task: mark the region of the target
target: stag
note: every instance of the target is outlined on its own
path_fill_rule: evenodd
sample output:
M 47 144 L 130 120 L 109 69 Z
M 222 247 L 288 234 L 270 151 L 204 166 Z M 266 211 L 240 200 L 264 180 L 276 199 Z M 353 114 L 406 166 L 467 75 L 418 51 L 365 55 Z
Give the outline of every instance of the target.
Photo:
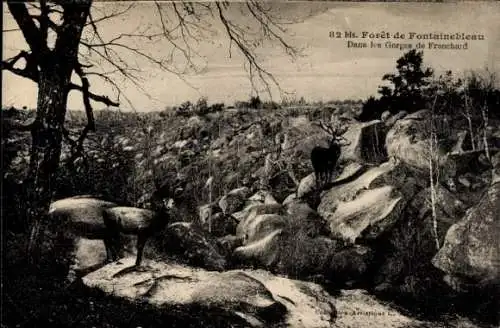
M 346 139 L 341 136 L 348 129 L 338 127 L 334 128 L 331 124 L 326 124 L 320 121 L 316 125 L 329 134 L 331 137 L 328 148 L 317 146 L 311 151 L 311 161 L 315 173 L 316 187 L 319 188 L 330 182 L 334 170 L 341 153 L 341 141 Z
M 151 210 L 140 208 L 123 206 L 106 208 L 103 212 L 104 225 L 106 226 L 107 234 L 111 241 L 111 245 L 119 245 L 121 234 L 137 236 L 137 242 L 136 246 L 137 252 L 135 264 L 131 267 L 124 270 L 120 271 L 121 274 L 135 270 L 138 271 L 142 269 L 141 265 L 145 246 L 148 240 L 156 233 L 162 230 L 167 224 L 171 222 L 171 211 L 185 189 L 180 184 L 180 180 L 176 180 L 162 186 L 156 183 L 156 189 L 151 198 Z M 118 254 L 114 253 L 114 260 L 116 260 Z
M 138 269 L 141 265 L 143 250 L 148 239 L 170 221 L 171 210 L 183 189 L 176 180 L 167 187 L 158 188 L 153 192 L 152 201 L 152 210 L 137 207 L 125 206 L 91 195 L 81 195 L 63 199 L 51 203 L 49 213 L 50 219 L 48 223 L 54 227 L 55 231 L 59 231 L 58 238 L 62 238 L 65 233 L 90 239 L 98 239 L 103 240 L 106 250 L 106 263 L 116 261 L 121 257 L 123 249 L 121 234 L 137 235 L 137 257 L 133 269 Z

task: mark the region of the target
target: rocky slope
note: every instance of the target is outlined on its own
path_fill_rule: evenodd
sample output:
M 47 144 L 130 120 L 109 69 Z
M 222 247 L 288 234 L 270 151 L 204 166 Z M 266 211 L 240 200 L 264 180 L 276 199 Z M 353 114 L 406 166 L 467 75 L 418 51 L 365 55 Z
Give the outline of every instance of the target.
M 334 180 L 321 191 L 316 190 L 309 155 L 313 147 L 327 144 L 329 136 L 312 123 L 319 117 L 305 113 L 221 112 L 200 116 L 151 119 L 128 129 L 118 126 L 90 139 L 87 161 L 75 162 L 70 179 L 62 177 L 61 197 L 71 193 L 100 191 L 146 208 L 153 189 L 169 184 L 175 176 L 184 181 L 184 193 L 170 225 L 152 242 L 149 257 L 157 258 L 146 272 L 112 277 L 124 264 L 110 264 L 82 278 L 85 284 L 118 297 L 140 299 L 158 307 L 191 304 L 221 308 L 251 326 L 281 325 L 298 327 L 361 326 L 368 321 L 364 317 L 345 313 L 385 313 L 369 319 L 371 325 L 403 327 L 439 326 L 439 321 L 429 322 L 401 314 L 391 306 L 357 289 L 362 289 L 383 299 L 410 306 L 414 314 L 439 315 L 461 311 L 491 323 L 498 320 L 496 309 L 499 282 L 498 245 L 494 240 L 500 231 L 498 211 L 498 148 L 489 148 L 490 161 L 481 150 L 467 149 L 463 141 L 463 131 L 451 131 L 445 143 L 434 152 L 429 152 L 428 113 L 424 111 L 361 124 L 337 110 L 328 109 L 318 118 L 347 125 L 346 140 Z M 85 273 L 101 259 L 105 248 L 79 240 L 72 252 L 74 269 Z M 475 325 L 459 316 L 452 320 L 451 326 Z M 498 145 L 500 131 L 493 131 L 488 137 L 491 145 Z M 434 185 L 430 186 L 429 161 L 435 165 Z M 109 173 L 108 181 L 95 180 L 95 175 Z M 325 291 L 348 290 L 334 297 Z M 73 185 L 79 178 L 95 183 Z M 268 317 L 269 310 L 277 315 Z M 22 167 L 16 158 L 13 163 Z

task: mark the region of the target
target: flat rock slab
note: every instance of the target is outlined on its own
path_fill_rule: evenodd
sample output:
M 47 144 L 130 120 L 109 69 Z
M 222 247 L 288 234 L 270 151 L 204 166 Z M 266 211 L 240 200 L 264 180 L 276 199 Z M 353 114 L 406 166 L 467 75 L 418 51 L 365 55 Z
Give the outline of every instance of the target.
M 226 311 L 245 320 L 253 327 L 316 327 L 330 327 L 335 319 L 336 313 L 332 298 L 318 285 L 279 277 L 262 270 L 235 270 L 223 272 L 206 271 L 176 264 L 150 261 L 144 272 L 131 272 L 123 274 L 118 273 L 133 264 L 135 258 L 129 257 L 118 262 L 112 263 L 86 276 L 82 279 L 85 286 L 98 289 L 109 295 L 126 299 L 136 302 L 146 302 L 161 310 L 170 306 L 186 306 L 193 305 L 200 306 L 210 311 L 214 309 Z

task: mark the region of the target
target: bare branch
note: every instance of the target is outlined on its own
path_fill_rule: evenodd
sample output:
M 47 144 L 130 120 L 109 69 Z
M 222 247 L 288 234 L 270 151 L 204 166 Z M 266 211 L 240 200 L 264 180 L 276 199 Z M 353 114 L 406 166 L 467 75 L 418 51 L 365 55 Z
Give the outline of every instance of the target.
M 14 0 L 8 0 L 8 6 L 9 10 L 16 21 L 22 32 L 24 37 L 30 48 L 34 53 L 39 54 L 47 50 L 47 46 L 42 41 L 39 36 L 40 36 L 40 30 L 36 26 L 28 11 L 25 3 Z
M 282 94 L 282 90 L 279 84 L 273 75 L 266 70 L 258 61 L 253 52 L 252 45 L 246 40 L 240 27 L 234 24 L 225 17 L 223 10 L 223 5 L 216 3 L 220 20 L 225 28 L 226 32 L 229 37 L 230 41 L 235 43 L 248 62 L 248 69 L 252 85 L 255 91 L 258 92 L 255 86 L 254 81 L 255 74 L 263 83 L 267 92 L 271 96 L 272 94 L 268 80 L 270 80 L 279 90 Z
M 87 119 L 87 127 L 83 130 L 87 132 L 90 131 L 95 131 L 95 124 L 93 114 L 93 110 L 90 102 L 90 98 L 89 89 L 90 85 L 86 76 L 82 68 L 78 63 L 75 67 L 75 71 L 79 76 L 82 82 L 82 95 L 86 113 Z
M 115 17 L 121 16 L 121 15 L 126 13 L 136 5 L 133 3 L 131 4 L 123 10 L 120 10 L 107 15 L 103 15 L 103 16 L 96 19 L 94 19 L 85 24 L 85 26 L 91 25 L 95 26 L 99 23 Z
M 27 51 L 22 50 L 15 56 L 11 58 L 1 62 L 1 69 L 10 71 L 15 74 L 29 79 L 35 82 L 38 82 L 38 75 L 37 60 L 32 53 L 28 53 Z M 26 64 L 24 68 L 18 68 L 14 67 L 21 58 L 25 60 Z
M 97 102 L 100 102 L 108 106 L 118 107 L 120 103 L 111 100 L 109 97 L 95 94 L 91 92 L 88 92 L 88 97 L 93 100 Z M 71 83 L 69 87 L 70 90 L 77 90 L 82 92 L 84 87 Z

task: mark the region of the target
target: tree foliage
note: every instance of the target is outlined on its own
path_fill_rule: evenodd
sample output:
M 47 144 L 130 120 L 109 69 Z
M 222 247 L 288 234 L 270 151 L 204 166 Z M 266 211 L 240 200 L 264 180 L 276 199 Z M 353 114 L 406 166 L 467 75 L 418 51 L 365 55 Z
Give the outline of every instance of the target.
M 388 111 L 393 114 L 403 110 L 411 112 L 424 108 L 426 104 L 426 91 L 431 82 L 434 73 L 432 69 L 423 67 L 423 51 L 418 51 L 414 49 L 403 54 L 396 62 L 396 73 L 390 73 L 386 74 L 382 77 L 382 81 L 386 81 L 390 84 L 380 86 L 378 91 L 380 98 L 371 97 L 364 103 L 363 110 L 359 118 L 364 121 L 380 118 L 380 116 L 384 111 Z

